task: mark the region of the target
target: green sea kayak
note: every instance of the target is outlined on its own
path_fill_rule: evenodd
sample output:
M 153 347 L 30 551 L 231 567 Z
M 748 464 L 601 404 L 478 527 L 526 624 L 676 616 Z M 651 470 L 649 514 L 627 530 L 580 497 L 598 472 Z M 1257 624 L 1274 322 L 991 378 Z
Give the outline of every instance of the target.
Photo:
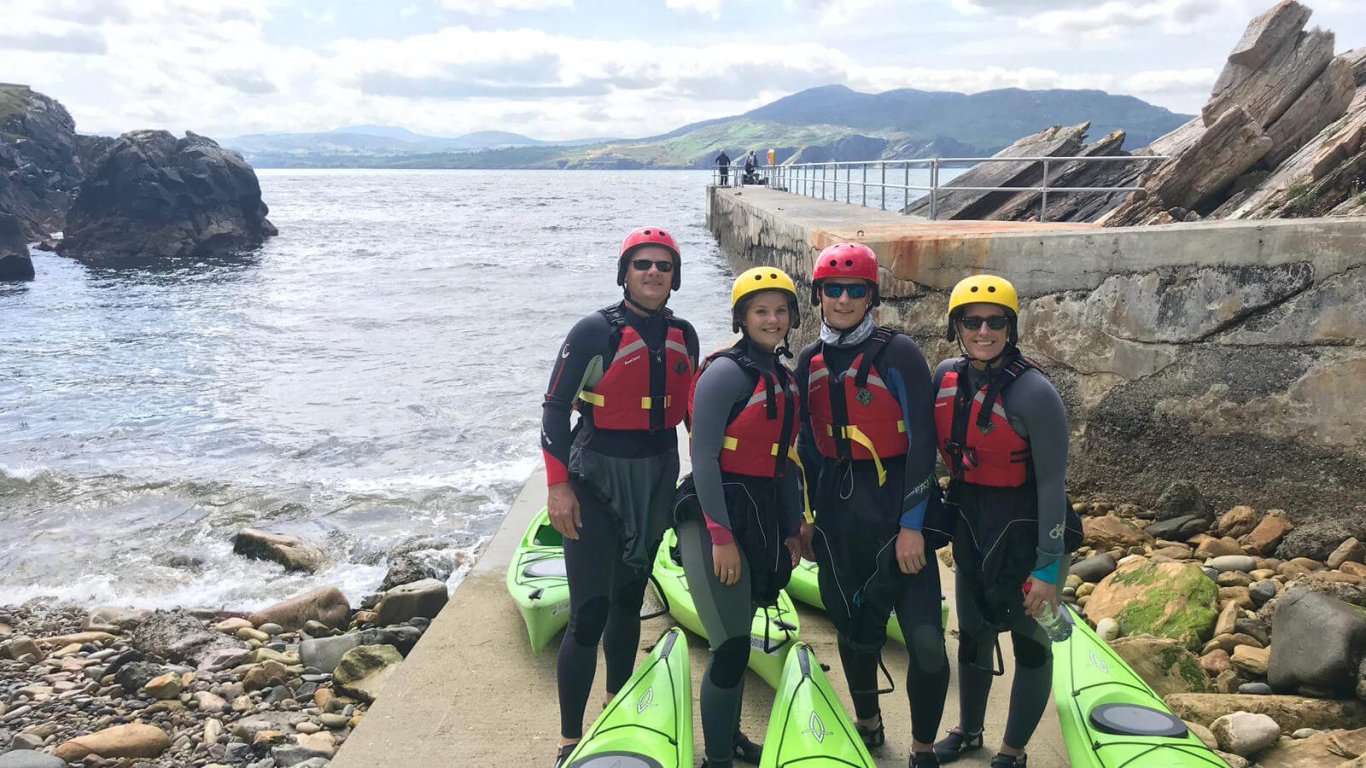
M 797 642 L 788 656 L 770 716 L 760 768 L 785 768 L 793 765 L 802 768 L 834 768 L 838 766 L 872 768 L 876 765 L 862 742 L 808 644 Z
M 553 636 L 568 624 L 570 603 L 561 534 L 551 526 L 546 508 L 542 508 L 533 519 L 518 546 L 508 568 L 506 580 L 508 590 L 516 603 L 526 625 L 533 652 L 539 652 Z
M 818 565 L 811 561 L 803 559 L 795 569 L 786 589 L 794 599 L 817 608 L 824 609 L 824 604 L 820 594 L 818 582 Z M 902 631 L 893 614 L 889 619 L 887 626 L 888 636 L 899 643 L 906 645 Z M 949 608 L 946 601 L 941 600 L 941 622 L 943 627 L 947 628 Z
M 779 591 L 777 606 L 757 609 L 751 627 L 749 666 L 767 682 L 776 688 L 780 679 L 786 657 L 797 640 L 799 629 L 799 619 L 791 600 L 785 591 Z M 653 574 L 671 614 L 682 626 L 705 638 L 706 632 L 698 616 L 681 564 L 673 559 L 673 550 L 677 540 L 675 531 L 669 529 L 666 533 L 655 560 Z
M 1083 619 L 1077 618 L 1070 638 L 1053 644 L 1054 660 L 1053 692 L 1072 768 L 1226 768 L 1226 763 L 1219 758 L 1172 713 L 1133 670 L 1092 631 Z
M 692 689 L 686 637 L 679 628 L 673 627 L 665 633 L 586 734 L 567 760 L 566 768 L 693 768 L 693 730 Z

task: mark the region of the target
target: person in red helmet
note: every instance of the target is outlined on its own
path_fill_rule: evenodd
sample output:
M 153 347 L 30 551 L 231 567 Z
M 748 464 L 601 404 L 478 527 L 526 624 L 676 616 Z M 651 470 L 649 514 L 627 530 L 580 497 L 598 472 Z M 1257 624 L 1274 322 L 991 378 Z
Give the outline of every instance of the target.
M 821 307 L 821 338 L 801 351 L 796 368 L 801 414 L 800 453 L 815 488 L 811 500 L 816 522 L 803 528 L 805 554 L 817 561 L 821 597 L 838 632 L 838 648 L 854 705 L 858 732 L 870 749 L 885 743 L 877 677 L 888 618 L 894 610 L 910 655 L 906 682 L 912 717 L 911 768 L 939 765 L 931 747 L 943 712 L 949 677 L 940 614 L 941 595 L 939 573 L 932 551 L 948 541 L 935 474 L 935 432 L 930 372 L 924 355 L 911 338 L 875 324 L 870 310 L 879 303 L 877 256 L 866 245 L 842 242 L 822 250 L 813 269 L 812 303 Z
M 617 264 L 617 284 L 624 288 L 624 300 L 582 318 L 569 333 L 554 364 L 543 407 L 541 441 L 549 488 L 547 506 L 551 523 L 564 537 L 565 564 L 570 591 L 570 619 L 557 657 L 557 681 L 561 718 L 561 740 L 555 766 L 562 764 L 582 736 L 584 714 L 596 672 L 599 641 L 606 661 L 606 695 L 608 702 L 631 674 L 639 641 L 641 604 L 654 554 L 667 527 L 679 469 L 676 428 L 685 418 L 689 391 L 698 359 L 698 341 L 694 328 L 665 307 L 672 292 L 680 287 L 681 257 L 674 235 L 655 226 L 633 230 L 622 243 Z M 581 417 L 571 430 L 571 413 L 576 409 Z

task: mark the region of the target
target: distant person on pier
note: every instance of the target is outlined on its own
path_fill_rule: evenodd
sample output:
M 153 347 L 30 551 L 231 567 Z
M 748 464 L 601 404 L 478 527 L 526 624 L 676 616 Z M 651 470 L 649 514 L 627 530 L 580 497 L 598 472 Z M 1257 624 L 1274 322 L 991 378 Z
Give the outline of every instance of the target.
M 723 148 L 719 155 L 715 158 L 714 163 L 718 166 L 720 182 L 720 186 L 728 186 L 729 169 L 731 160 Z
M 757 183 L 756 178 L 755 169 L 757 165 L 757 158 L 754 150 L 750 150 L 746 156 L 744 163 L 744 169 L 743 184 L 752 184 Z
M 959 646 L 960 721 L 934 748 L 943 764 L 984 747 L 984 718 L 995 669 L 993 656 L 1000 632 L 1010 632 L 1016 669 L 1000 749 L 990 762 L 991 768 L 1025 768 L 1025 749 L 1048 703 L 1052 678 L 1051 641 L 1035 617 L 1057 608 L 1068 552 L 1080 543 L 1080 522 L 1070 510 L 1064 487 L 1069 435 L 1065 406 L 1049 379 L 1018 348 L 1018 295 L 1011 282 L 994 275 L 974 275 L 959 282 L 950 293 L 946 338 L 957 342 L 963 355 L 940 362 L 934 375 L 935 413 L 939 448 L 951 477 L 946 504 L 957 511 L 954 550 Z
M 622 244 L 616 266 L 616 283 L 624 287 L 624 300 L 586 316 L 571 329 L 555 360 L 543 408 L 541 440 L 549 487 L 547 506 L 551 523 L 564 537 L 564 556 L 570 592 L 570 619 L 558 653 L 557 670 L 561 740 L 555 766 L 559 768 L 582 736 L 584 715 L 596 672 L 599 641 L 606 660 L 605 698 L 609 702 L 632 672 L 639 641 L 641 604 L 655 552 L 671 520 L 671 508 L 679 472 L 676 426 L 684 420 L 689 391 L 699 356 L 695 329 L 664 306 L 680 285 L 681 257 L 676 239 L 666 230 L 648 226 L 631 232 Z M 571 430 L 571 411 L 580 413 L 579 423 Z
M 941 584 L 933 550 L 948 541 L 935 474 L 935 432 L 930 371 L 921 350 L 909 337 L 875 324 L 871 311 L 879 302 L 877 256 L 866 245 L 841 242 L 820 252 L 813 271 L 813 304 L 819 305 L 822 321 L 819 339 L 801 351 L 796 368 L 801 410 L 800 453 L 815 490 L 811 499 L 816 521 L 803 527 L 804 552 L 817 562 L 821 598 L 838 632 L 838 649 L 856 713 L 856 729 L 866 745 L 875 749 L 885 743 L 878 674 L 888 618 L 893 611 L 906 640 L 909 659 L 905 688 L 910 704 L 912 723 L 911 768 L 938 766 L 932 747 L 942 714 L 950 675 L 941 622 Z
M 682 482 L 675 510 L 681 557 L 688 585 L 709 638 L 710 656 L 701 686 L 700 705 L 707 768 L 731 768 L 735 760 L 759 764 L 762 750 L 738 730 L 745 671 L 749 659 L 751 623 L 758 606 L 773 606 L 800 558 L 800 523 L 804 509 L 799 465 L 791 460 L 797 431 L 797 386 L 781 357 L 792 357 L 786 346 L 789 330 L 799 324 L 796 287 L 791 278 L 776 267 L 757 267 L 737 276 L 732 289 L 732 328 L 742 334 L 739 342 L 708 357 L 701 367 L 690 402 L 692 474 Z

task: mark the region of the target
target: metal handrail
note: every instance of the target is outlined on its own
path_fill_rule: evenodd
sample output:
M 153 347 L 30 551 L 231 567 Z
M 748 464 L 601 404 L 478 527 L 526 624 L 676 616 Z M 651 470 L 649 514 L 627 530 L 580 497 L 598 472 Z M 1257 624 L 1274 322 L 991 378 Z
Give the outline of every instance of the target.
M 880 210 L 887 210 L 887 189 L 898 190 L 902 193 L 902 213 L 910 205 L 912 190 L 928 192 L 931 219 L 937 219 L 939 198 L 942 192 L 1037 192 L 1041 194 L 1040 221 L 1046 220 L 1049 193 L 1102 192 L 1121 192 L 1142 191 L 1141 186 L 1090 187 L 1062 187 L 1049 185 L 1050 166 L 1057 163 L 1090 162 L 1151 162 L 1171 159 L 1164 155 L 1119 155 L 1082 157 L 1042 156 L 966 158 L 924 158 L 889 161 L 836 161 L 817 163 L 794 163 L 756 166 L 752 176 L 745 177 L 743 169 L 732 164 L 725 186 L 755 184 L 803 195 L 839 201 L 839 186 L 844 185 L 844 203 L 855 203 L 851 192 L 856 185 L 862 191 L 857 204 L 868 206 L 868 188 L 880 191 Z M 1041 184 L 1034 186 L 950 186 L 940 183 L 940 171 L 944 168 L 969 168 L 980 163 L 1002 163 L 1007 162 L 1043 163 Z M 911 166 L 928 166 L 929 184 L 911 184 Z M 903 177 L 901 183 L 888 183 L 887 172 L 890 165 L 894 172 L 899 165 Z M 713 172 L 713 184 L 721 184 L 720 168 Z M 877 168 L 877 180 L 869 181 L 869 167 Z M 855 168 L 860 170 L 861 179 L 853 179 Z M 844 180 L 840 179 L 840 170 L 844 169 Z

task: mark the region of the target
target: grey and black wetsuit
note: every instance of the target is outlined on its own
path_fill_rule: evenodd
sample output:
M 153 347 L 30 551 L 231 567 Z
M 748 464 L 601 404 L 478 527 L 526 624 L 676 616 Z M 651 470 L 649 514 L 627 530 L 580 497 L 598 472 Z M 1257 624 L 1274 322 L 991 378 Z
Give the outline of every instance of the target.
M 999 632 L 1010 631 L 1016 665 L 1004 738 L 1005 744 L 1022 750 L 1030 739 L 1048 702 L 1052 673 L 1051 645 L 1042 627 L 1024 611 L 1021 585 L 1031 575 L 1057 585 L 1066 548 L 1068 506 L 1064 484 L 1068 450 L 1068 416 L 1059 394 L 1043 373 L 1029 365 L 1017 369 L 1018 377 L 1007 376 L 1003 366 L 1020 359 L 1017 353 L 1007 356 L 989 374 L 956 357 L 939 363 L 934 378 L 941 445 L 953 439 L 944 430 L 952 421 L 950 410 L 960 395 L 978 397 L 980 411 L 993 378 L 997 379 L 997 435 L 969 436 L 969 440 L 1027 442 L 1026 459 L 993 462 L 988 451 L 974 452 L 976 467 L 951 482 L 949 499 L 959 512 L 954 543 L 956 570 L 956 608 L 960 629 L 959 654 L 960 728 L 971 735 L 982 730 L 993 673 L 993 653 Z M 978 429 L 963 413 L 960 431 Z M 994 483 L 971 482 L 974 477 Z M 954 464 L 946 450 L 946 464 Z M 1014 435 L 1001 433 L 1007 427 Z
M 772 353 L 765 353 L 743 339 L 736 347 L 741 357 L 714 356 L 699 375 L 692 401 L 691 444 L 692 476 L 679 500 L 677 529 L 682 563 L 700 620 L 706 628 L 711 652 L 706 675 L 702 683 L 700 705 L 707 763 L 714 768 L 730 768 L 738 729 L 745 671 L 750 651 L 751 622 L 758 605 L 771 604 L 790 576 L 790 556 L 782 542 L 798 533 L 803 504 L 797 467 L 787 459 L 786 449 L 767 467 L 769 476 L 764 477 L 722 470 L 728 434 L 738 447 L 751 437 L 730 427 L 746 407 L 764 408 L 761 377 L 772 377 L 777 398 L 785 387 L 791 394 L 790 404 L 795 407 L 795 384 Z M 712 545 L 733 542 L 741 549 L 740 581 L 727 587 L 714 576 Z M 796 413 L 788 412 L 790 435 L 796 432 Z M 783 419 L 782 411 L 773 410 L 774 419 Z M 770 440 L 763 437 L 764 457 Z
M 598 644 L 601 640 L 607 668 L 606 690 L 617 692 L 633 670 L 640 631 L 639 614 L 654 554 L 670 519 L 670 509 L 679 472 L 676 428 L 608 429 L 595 424 L 593 408 L 582 407 L 580 422 L 571 432 L 570 417 L 577 400 L 600 384 L 621 349 L 622 334 L 637 333 L 648 355 L 632 368 L 646 369 L 654 359 L 669 360 L 671 373 L 690 379 L 699 354 L 696 333 L 688 322 L 660 313 L 643 318 L 620 304 L 584 317 L 568 334 L 552 373 L 543 408 L 541 440 L 549 484 L 568 481 L 579 501 L 582 523 L 578 539 L 563 542 L 571 599 L 570 620 L 556 660 L 562 735 L 570 739 L 582 736 L 583 716 L 596 672 Z M 670 398 L 686 398 L 686 384 Z M 689 368 L 680 374 L 671 369 L 686 362 Z M 680 338 L 686 352 L 677 349 Z
M 947 542 L 934 466 L 933 392 L 927 361 L 911 338 L 881 328 L 861 342 L 847 347 L 819 341 L 802 350 L 797 366 L 802 408 L 801 457 L 816 488 L 811 500 L 816 516 L 812 545 L 817 558 L 822 599 L 839 633 L 839 650 L 858 718 L 866 721 L 879 715 L 877 667 L 888 615 L 894 610 L 911 655 L 905 684 L 911 704 L 913 738 L 932 743 L 941 718 L 949 675 L 940 615 L 941 584 L 933 549 Z M 902 574 L 895 557 L 895 541 L 902 527 L 923 532 L 928 565 L 916 575 Z M 877 461 L 858 451 L 859 435 L 873 444 Z M 840 440 L 841 425 L 860 426 L 858 434 L 846 428 Z

